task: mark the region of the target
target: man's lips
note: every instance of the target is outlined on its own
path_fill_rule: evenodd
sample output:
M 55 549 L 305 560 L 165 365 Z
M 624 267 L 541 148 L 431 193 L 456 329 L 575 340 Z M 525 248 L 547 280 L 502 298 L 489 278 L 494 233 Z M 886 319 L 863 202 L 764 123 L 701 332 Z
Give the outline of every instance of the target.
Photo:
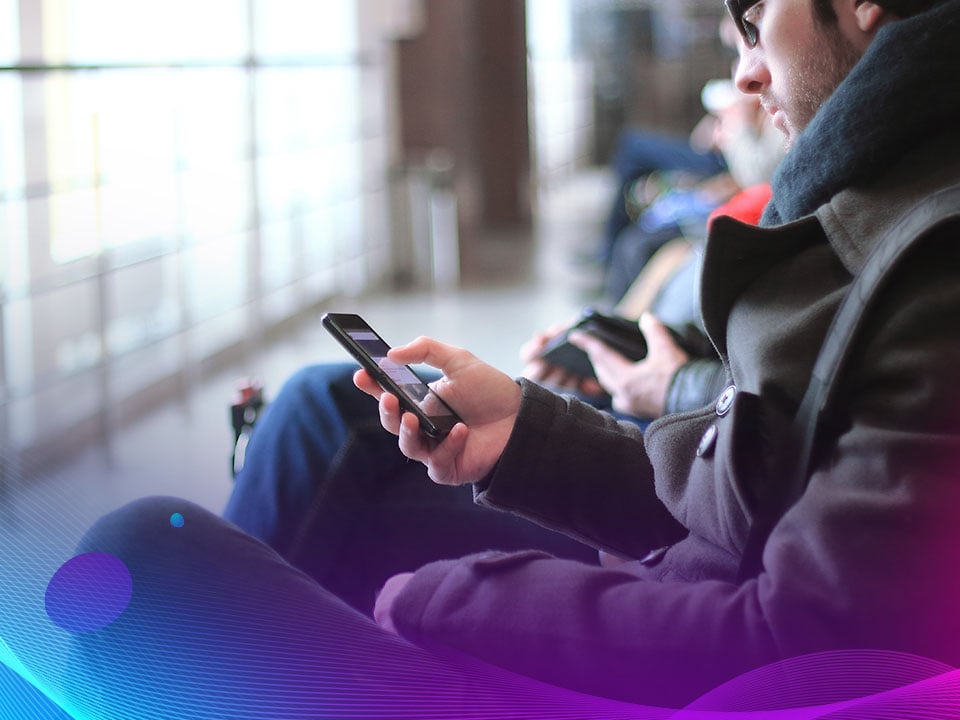
M 765 103 L 761 103 L 765 111 L 771 116 L 773 125 L 778 129 L 782 131 L 785 131 L 784 115 L 780 108 L 774 105 L 769 105 Z

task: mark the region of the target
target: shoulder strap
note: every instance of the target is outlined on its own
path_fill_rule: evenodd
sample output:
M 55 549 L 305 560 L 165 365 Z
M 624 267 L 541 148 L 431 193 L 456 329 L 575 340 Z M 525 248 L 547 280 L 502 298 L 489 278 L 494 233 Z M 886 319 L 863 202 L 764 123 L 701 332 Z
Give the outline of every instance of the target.
M 960 185 L 954 185 L 927 197 L 909 211 L 885 233 L 851 284 L 831 324 L 815 364 L 809 384 L 777 458 L 776 466 L 780 471 L 773 476 L 787 479 L 779 501 L 760 509 L 752 524 L 740 565 L 739 577 L 741 581 L 757 575 L 762 570 L 762 552 L 772 528 L 791 505 L 796 502 L 806 489 L 817 431 L 835 391 L 846 360 L 867 315 L 868 307 L 891 272 L 917 241 L 939 225 L 960 217 Z

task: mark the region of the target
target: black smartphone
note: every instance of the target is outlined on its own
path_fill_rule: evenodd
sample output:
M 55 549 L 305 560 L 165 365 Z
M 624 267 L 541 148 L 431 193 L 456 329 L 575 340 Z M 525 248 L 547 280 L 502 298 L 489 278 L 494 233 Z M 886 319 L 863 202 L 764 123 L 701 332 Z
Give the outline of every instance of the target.
M 380 385 L 384 390 L 397 397 L 403 410 L 415 414 L 418 418 L 421 431 L 431 439 L 442 439 L 461 419 L 409 366 L 397 364 L 386 357 L 390 347 L 360 316 L 354 314 L 328 313 L 322 316 L 322 324 Z
M 571 330 L 580 330 L 595 336 L 630 360 L 637 361 L 645 358 L 647 350 L 645 339 L 638 325 L 637 321 L 602 313 L 593 309 L 587 309 L 571 328 L 549 342 L 541 352 L 541 357 L 552 364 L 565 369 L 580 377 L 595 378 L 595 372 L 586 352 L 569 342 L 568 335 Z

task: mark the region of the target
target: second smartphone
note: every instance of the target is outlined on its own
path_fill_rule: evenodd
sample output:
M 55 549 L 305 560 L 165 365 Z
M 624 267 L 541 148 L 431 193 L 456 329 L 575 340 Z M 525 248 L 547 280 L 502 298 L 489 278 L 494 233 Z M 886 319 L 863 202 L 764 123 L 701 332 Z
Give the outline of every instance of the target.
M 461 419 L 409 366 L 397 364 L 386 357 L 390 347 L 360 316 L 354 314 L 328 313 L 322 317 L 322 324 L 380 385 L 386 391 L 398 397 L 402 410 L 415 414 L 419 420 L 421 432 L 432 438 L 441 440 Z

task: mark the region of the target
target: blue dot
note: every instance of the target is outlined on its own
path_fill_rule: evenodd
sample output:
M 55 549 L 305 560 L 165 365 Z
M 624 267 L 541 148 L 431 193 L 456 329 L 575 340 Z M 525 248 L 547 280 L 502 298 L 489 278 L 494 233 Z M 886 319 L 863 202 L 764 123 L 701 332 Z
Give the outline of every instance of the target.
M 173 527 L 180 528 L 184 526 L 185 521 L 184 516 L 180 513 L 173 513 L 170 518 L 170 523 Z
M 82 633 L 98 630 L 114 622 L 126 609 L 132 595 L 132 578 L 127 566 L 117 557 L 103 553 L 86 553 L 72 558 L 61 566 L 48 583 L 45 594 L 45 606 L 48 617 L 59 627 L 69 632 Z

